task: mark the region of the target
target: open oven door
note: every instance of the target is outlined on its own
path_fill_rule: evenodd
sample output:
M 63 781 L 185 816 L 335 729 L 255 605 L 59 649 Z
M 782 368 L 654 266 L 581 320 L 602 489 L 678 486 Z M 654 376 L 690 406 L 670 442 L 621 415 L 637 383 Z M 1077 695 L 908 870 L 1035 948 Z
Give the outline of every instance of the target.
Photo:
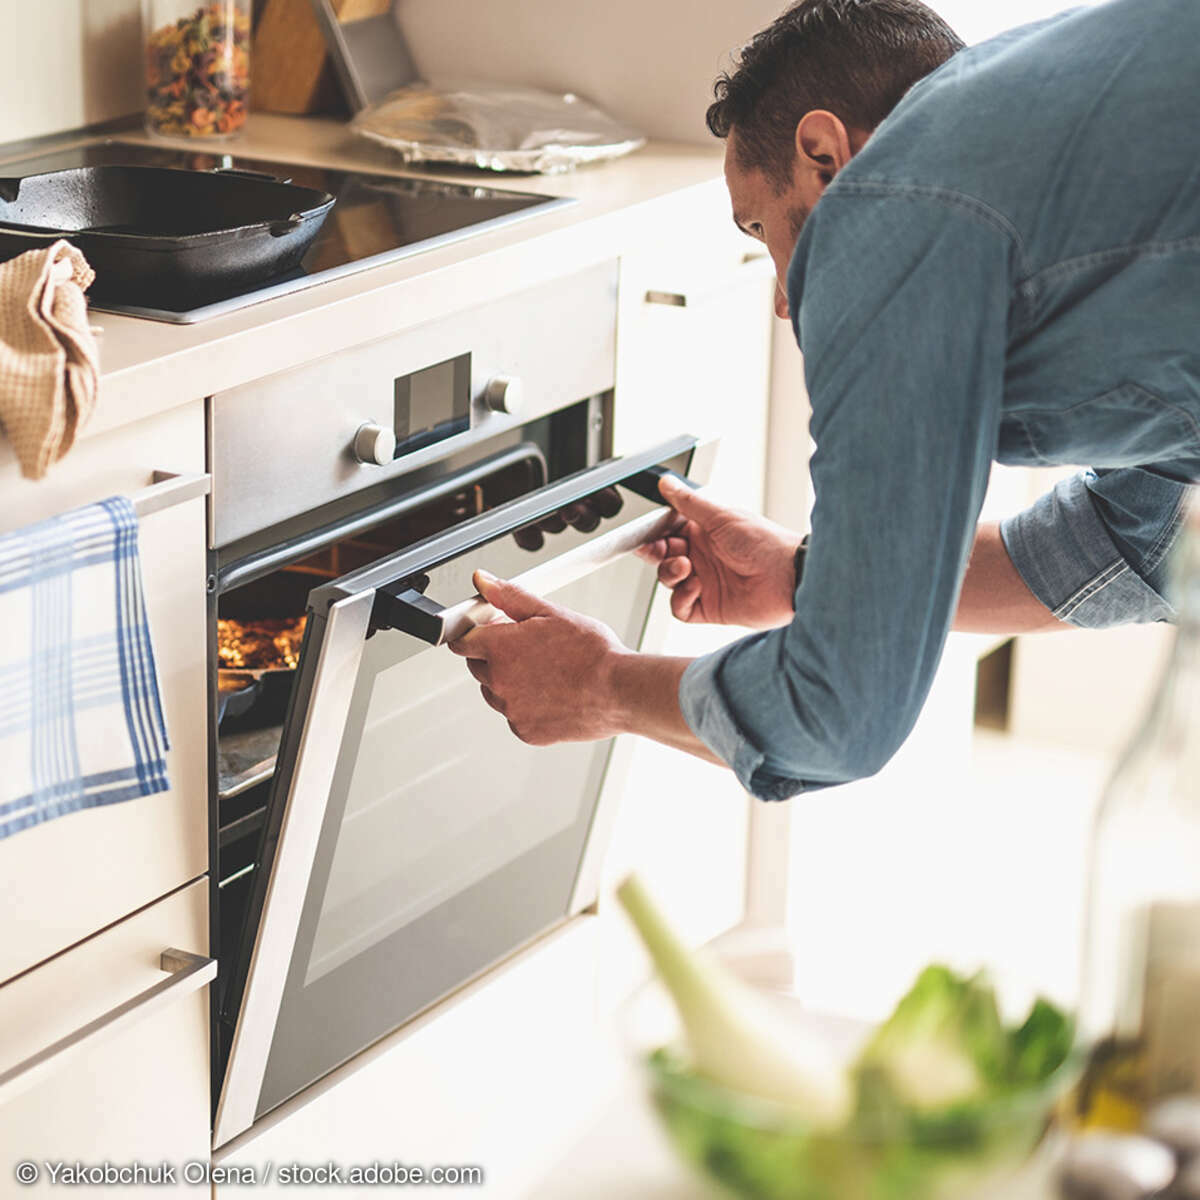
M 476 681 L 444 644 L 493 614 L 472 589 L 472 572 L 479 567 L 609 624 L 627 645 L 639 647 L 656 585 L 656 570 L 631 551 L 660 534 L 671 517 L 656 489 L 662 471 L 706 479 L 711 454 L 686 435 L 639 455 L 606 461 L 455 526 L 312 592 L 297 681 L 282 742 L 247 928 L 224 1003 L 233 1038 L 215 1121 L 215 1145 L 223 1145 L 268 1111 L 594 899 L 615 799 L 603 787 L 612 741 L 534 748 L 521 743 L 479 696 Z M 532 532 L 556 513 L 587 498 L 595 527 Z

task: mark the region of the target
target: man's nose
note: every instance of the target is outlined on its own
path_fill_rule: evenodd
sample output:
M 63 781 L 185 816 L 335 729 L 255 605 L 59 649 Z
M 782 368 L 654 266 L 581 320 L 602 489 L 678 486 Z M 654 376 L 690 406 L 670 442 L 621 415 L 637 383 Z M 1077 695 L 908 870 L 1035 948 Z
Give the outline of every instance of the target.
M 782 319 L 789 319 L 790 313 L 787 297 L 782 287 L 777 281 L 775 290 L 774 305 L 776 316 Z

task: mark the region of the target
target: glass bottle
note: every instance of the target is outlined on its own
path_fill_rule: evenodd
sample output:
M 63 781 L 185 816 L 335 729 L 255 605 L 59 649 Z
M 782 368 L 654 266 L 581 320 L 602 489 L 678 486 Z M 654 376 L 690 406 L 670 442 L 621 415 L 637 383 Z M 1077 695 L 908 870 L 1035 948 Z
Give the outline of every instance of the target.
M 1092 839 L 1080 1030 L 1092 1053 L 1078 1097 L 1083 1124 L 1128 1130 L 1140 1129 L 1145 1113 L 1163 1098 L 1184 1094 L 1200 1096 L 1200 506 L 1193 506 L 1175 554 L 1173 599 L 1179 614 L 1173 649 L 1149 713 L 1116 766 L 1098 812 Z M 1113 680 L 1114 694 L 1119 694 L 1120 680 Z
M 245 123 L 249 99 L 251 0 L 214 0 L 198 5 L 196 0 L 144 0 L 143 17 L 147 95 L 146 129 L 158 136 L 222 139 L 235 135 Z

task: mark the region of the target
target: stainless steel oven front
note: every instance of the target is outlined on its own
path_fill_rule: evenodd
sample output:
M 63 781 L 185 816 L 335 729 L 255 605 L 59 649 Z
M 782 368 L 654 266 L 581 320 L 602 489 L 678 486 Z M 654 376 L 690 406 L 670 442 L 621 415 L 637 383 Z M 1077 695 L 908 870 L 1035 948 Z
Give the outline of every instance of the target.
M 693 471 L 694 439 L 684 435 L 623 459 L 610 458 L 615 344 L 616 268 L 605 264 L 538 289 L 211 402 L 213 699 L 218 956 L 215 1141 L 218 1145 L 444 996 L 594 900 L 615 797 L 604 785 L 611 743 L 529 748 L 482 702 L 472 676 L 443 643 L 491 615 L 470 584 L 479 566 L 608 623 L 628 645 L 640 645 L 655 585 L 654 570 L 630 552 L 661 529 L 668 516 L 654 485 L 661 470 Z M 230 656 L 264 644 L 283 660 L 250 675 L 267 714 L 237 713 L 221 699 Z M 239 650 L 230 631 L 258 630 Z

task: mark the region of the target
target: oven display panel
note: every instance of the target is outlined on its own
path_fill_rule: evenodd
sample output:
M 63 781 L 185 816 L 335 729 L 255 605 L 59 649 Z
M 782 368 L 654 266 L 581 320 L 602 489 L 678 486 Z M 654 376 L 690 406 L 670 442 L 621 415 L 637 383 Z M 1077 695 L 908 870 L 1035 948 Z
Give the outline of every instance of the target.
M 467 353 L 398 378 L 394 382 L 393 426 L 396 438 L 396 458 L 466 431 L 470 423 L 471 354 Z

